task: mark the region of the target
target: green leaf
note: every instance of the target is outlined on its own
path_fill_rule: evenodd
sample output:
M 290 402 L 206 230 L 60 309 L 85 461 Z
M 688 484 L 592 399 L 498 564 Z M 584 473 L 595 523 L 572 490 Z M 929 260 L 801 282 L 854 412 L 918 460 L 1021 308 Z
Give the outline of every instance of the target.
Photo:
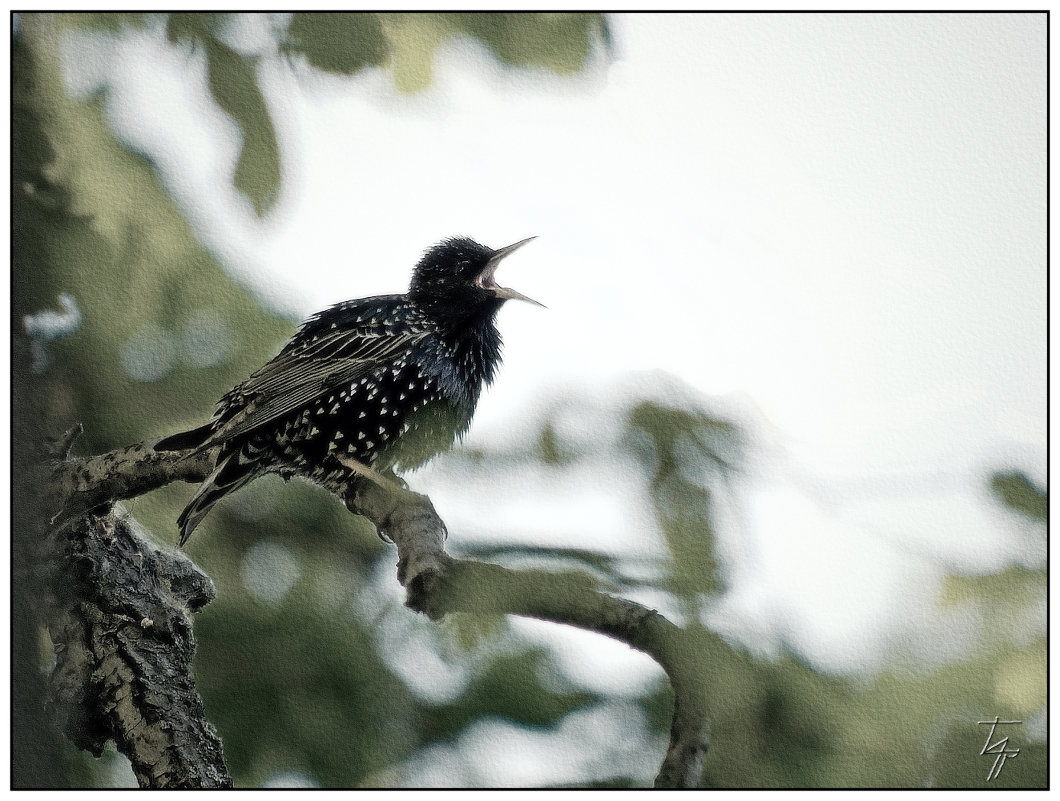
M 723 589 L 725 583 L 715 555 L 714 492 L 724 488 L 727 477 L 737 471 L 742 461 L 742 435 L 736 425 L 701 409 L 672 408 L 649 401 L 643 401 L 631 409 L 628 421 L 626 444 L 632 456 L 641 461 L 647 471 L 655 514 L 673 558 L 670 589 L 679 595 L 691 599 L 700 593 L 713 594 Z
M 610 35 L 606 18 L 602 14 L 584 13 L 457 13 L 433 14 L 392 12 L 380 15 L 380 22 L 392 50 L 391 64 L 396 86 L 400 92 L 413 93 L 426 89 L 433 79 L 433 57 L 436 49 L 450 37 L 459 34 L 470 35 L 482 41 L 499 60 L 508 65 L 519 67 L 535 66 L 561 74 L 574 74 L 586 66 L 595 47 L 600 46 L 606 51 L 610 51 Z
M 462 730 L 485 717 L 499 717 L 527 726 L 547 728 L 557 725 L 564 716 L 577 709 L 587 707 L 598 700 L 598 695 L 588 691 L 560 686 L 546 686 L 541 677 L 553 676 L 555 669 L 543 648 L 500 655 L 474 680 L 467 690 L 455 703 L 437 706 L 426 722 L 427 740 L 443 740 L 455 736 Z
M 287 32 L 287 39 L 281 48 L 286 52 L 303 53 L 311 66 L 327 72 L 351 75 L 367 67 L 385 64 L 390 57 L 390 48 L 377 14 L 343 13 L 295 13 Z
M 611 40 L 606 19 L 602 14 L 586 13 L 462 13 L 450 15 L 453 26 L 484 41 L 498 59 L 515 66 L 538 65 L 562 74 L 574 73 L 585 66 L 596 40 L 606 45 Z
M 1025 474 L 1017 470 L 995 472 L 991 479 L 991 487 L 996 496 L 1009 508 L 1043 522 L 1047 519 L 1048 507 L 1048 493 L 1039 487 Z
M 201 43 L 213 37 L 212 31 L 224 15 L 213 13 L 171 13 L 167 21 L 166 32 L 168 41 L 174 44 L 183 43 Z
M 239 126 L 243 135 L 243 144 L 234 177 L 234 185 L 250 199 L 257 214 L 261 215 L 271 207 L 278 195 L 281 182 L 281 171 L 278 145 L 274 127 L 263 97 L 256 81 L 253 60 L 242 56 L 214 37 L 204 39 L 207 57 L 209 86 L 215 101 Z
M 135 28 L 143 28 L 149 15 L 144 13 L 97 12 L 95 13 L 66 13 L 60 15 L 60 23 L 63 27 L 118 32 L 126 27 Z
M 243 140 L 234 178 L 235 187 L 249 198 L 259 216 L 265 213 L 275 202 L 281 183 L 281 170 L 278 145 L 273 124 L 256 79 L 254 58 L 242 56 L 216 37 L 214 32 L 220 28 L 228 15 L 215 13 L 172 13 L 168 18 L 166 30 L 167 39 L 172 43 L 189 45 L 193 48 L 202 47 L 207 57 L 208 83 L 213 99 L 239 125 Z

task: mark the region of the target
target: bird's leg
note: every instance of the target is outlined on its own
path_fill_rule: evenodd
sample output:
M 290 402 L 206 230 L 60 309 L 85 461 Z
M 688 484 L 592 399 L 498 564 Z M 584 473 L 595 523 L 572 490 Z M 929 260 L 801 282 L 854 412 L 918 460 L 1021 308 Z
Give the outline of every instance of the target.
M 392 489 L 407 489 L 407 485 L 390 470 L 385 473 L 375 470 L 364 463 L 345 454 L 337 454 L 333 458 L 345 467 L 357 475 L 365 478 L 385 488 Z
M 408 483 L 400 476 L 395 473 L 392 468 L 389 468 L 384 471 L 381 471 L 385 477 L 405 490 L 410 490 Z
M 336 454 L 333 458 L 357 476 L 364 478 L 387 490 L 408 490 L 407 484 L 388 468 L 385 473 L 374 469 L 360 461 L 344 454 Z M 351 480 L 344 501 L 347 507 L 352 511 L 357 512 L 354 507 L 355 481 Z M 377 534 L 382 541 L 392 543 L 394 541 L 381 529 L 377 528 Z

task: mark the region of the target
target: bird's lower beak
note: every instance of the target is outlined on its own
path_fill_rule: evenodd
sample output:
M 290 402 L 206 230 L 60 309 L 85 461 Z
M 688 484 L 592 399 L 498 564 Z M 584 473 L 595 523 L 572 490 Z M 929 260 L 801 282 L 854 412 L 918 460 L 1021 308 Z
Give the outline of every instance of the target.
M 498 285 L 494 277 L 495 271 L 503 259 L 521 247 L 537 237 L 530 237 L 518 242 L 496 250 L 487 263 L 485 268 L 475 281 L 478 285 L 489 290 L 497 297 L 503 299 L 514 299 L 523 301 L 546 308 L 544 305 L 515 290 Z
M 492 289 L 493 293 L 499 298 L 506 299 L 512 299 L 521 300 L 538 306 L 543 308 L 547 308 L 545 305 L 513 289 L 498 286 Z

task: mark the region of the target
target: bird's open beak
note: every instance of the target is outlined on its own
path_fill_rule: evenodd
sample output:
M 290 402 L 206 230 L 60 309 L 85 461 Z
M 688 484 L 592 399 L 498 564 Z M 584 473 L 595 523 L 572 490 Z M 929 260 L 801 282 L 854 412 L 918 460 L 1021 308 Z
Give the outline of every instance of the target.
M 503 299 L 513 299 L 525 301 L 546 308 L 547 307 L 515 290 L 498 285 L 494 277 L 495 271 L 503 259 L 521 247 L 537 237 L 530 237 L 494 251 L 485 268 L 474 281 L 477 285 L 490 291 L 497 297 Z

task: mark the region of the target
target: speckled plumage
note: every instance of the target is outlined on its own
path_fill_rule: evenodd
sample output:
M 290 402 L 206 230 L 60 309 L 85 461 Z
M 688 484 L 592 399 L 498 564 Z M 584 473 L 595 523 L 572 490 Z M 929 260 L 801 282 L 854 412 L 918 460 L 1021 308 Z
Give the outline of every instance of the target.
M 197 429 L 163 439 L 155 449 L 200 451 L 219 446 L 215 470 L 204 482 L 178 520 L 183 544 L 216 501 L 264 474 L 301 475 L 345 498 L 356 487 L 358 463 L 378 472 L 418 467 L 466 433 L 483 387 L 491 382 L 500 363 L 501 337 L 495 325 L 496 313 L 507 298 L 530 299 L 496 284 L 493 274 L 499 261 L 529 239 L 495 251 L 466 238 L 452 238 L 429 249 L 415 269 L 408 293 L 341 302 L 309 319 L 277 356 L 222 398 L 211 421 Z

